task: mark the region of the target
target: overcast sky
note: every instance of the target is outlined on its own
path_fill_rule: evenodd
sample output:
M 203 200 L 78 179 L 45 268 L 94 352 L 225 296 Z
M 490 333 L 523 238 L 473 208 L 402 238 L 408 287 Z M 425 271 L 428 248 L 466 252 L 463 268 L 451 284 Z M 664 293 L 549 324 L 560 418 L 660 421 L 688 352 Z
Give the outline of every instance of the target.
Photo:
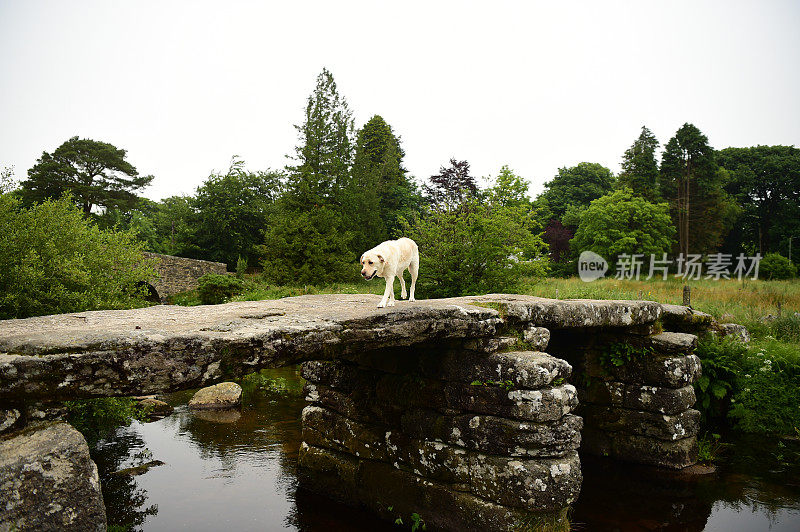
M 20 180 L 40 156 L 74 135 L 109 142 L 128 151 L 128 159 L 142 173 L 156 176 L 144 195 L 154 199 L 193 192 L 212 171 L 226 169 L 233 154 L 243 157 L 249 169 L 282 168 L 297 142 L 295 130 L 319 72 L 327 66 L 353 110 L 358 128 L 376 113 L 384 117 L 403 141 L 406 168 L 418 179 L 429 177 L 452 157 L 471 162 L 473 176 L 495 175 L 505 163 L 530 182 L 533 195 L 562 167 L 585 161 L 602 163 L 618 173 L 622 155 L 646 124 L 663 145 L 685 121 L 700 127 L 714 147 L 800 144 L 800 1 L 573 2 L 487 1 L 320 2 L 18 1 L 0 0 L 0 167 L 13 165 Z

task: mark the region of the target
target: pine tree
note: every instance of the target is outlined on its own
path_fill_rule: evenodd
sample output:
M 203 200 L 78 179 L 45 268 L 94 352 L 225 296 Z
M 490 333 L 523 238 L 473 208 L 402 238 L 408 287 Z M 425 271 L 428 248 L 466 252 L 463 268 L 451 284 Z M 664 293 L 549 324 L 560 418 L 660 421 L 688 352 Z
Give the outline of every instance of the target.
M 358 132 L 351 180 L 347 196 L 349 218 L 352 223 L 352 229 L 354 236 L 353 246 L 356 251 L 368 249 L 383 241 L 395 236 L 399 228 L 399 220 L 417 210 L 420 200 L 415 184 L 407 175 L 407 171 L 402 164 L 403 152 L 399 139 L 382 117 L 375 115 Z
M 338 92 L 337 86 L 330 71 L 324 68 L 317 78 L 315 90 L 308 99 L 305 111 L 305 119 L 302 125 L 296 125 L 299 143 L 295 149 L 297 165 L 286 167 L 292 177 L 289 194 L 301 204 L 338 204 L 341 200 L 342 189 L 347 185 L 353 156 L 354 134 L 354 121 L 347 102 Z
M 653 134 L 647 127 L 643 126 L 640 135 L 630 148 L 624 152 L 621 172 L 618 177 L 619 186 L 627 186 L 635 193 L 651 201 L 659 201 L 661 196 L 658 189 L 659 170 L 655 155 L 659 142 Z
M 304 123 L 296 127 L 299 134 L 299 143 L 295 151 L 296 165 L 287 167 L 289 178 L 286 192 L 277 204 L 274 221 L 265 231 L 265 244 L 262 248 L 264 275 L 274 282 L 294 284 L 330 282 L 356 277 L 358 270 L 350 243 L 353 235 L 348 231 L 342 205 L 348 185 L 353 155 L 353 136 L 354 130 L 352 114 L 344 97 L 340 96 L 332 75 L 326 68 L 317 78 L 316 86 L 306 105 Z
M 154 176 L 140 176 L 136 168 L 126 160 L 126 150 L 118 148 L 108 143 L 86 139 L 80 139 L 76 136 L 69 139 L 51 153 L 44 152 L 33 167 L 28 171 L 28 179 L 22 183 L 22 199 L 28 205 L 48 199 L 58 199 L 68 191 L 86 216 L 96 207 L 128 210 L 136 205 L 138 199 L 134 192 L 143 188 L 152 182 Z
M 706 253 L 716 250 L 722 242 L 729 226 L 729 222 L 737 210 L 733 202 L 723 189 L 723 180 L 725 173 L 720 170 L 715 161 L 714 150 L 709 146 L 707 137 L 694 125 L 686 123 L 677 131 L 675 136 L 666 144 L 660 171 L 661 189 L 665 197 L 670 203 L 678 231 L 679 252 L 685 255 L 692 253 Z

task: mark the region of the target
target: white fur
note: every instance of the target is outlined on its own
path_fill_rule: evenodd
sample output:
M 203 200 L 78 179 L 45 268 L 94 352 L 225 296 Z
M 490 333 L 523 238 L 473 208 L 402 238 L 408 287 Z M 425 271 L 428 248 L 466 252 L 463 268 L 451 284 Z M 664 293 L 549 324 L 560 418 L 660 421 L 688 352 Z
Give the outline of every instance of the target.
M 406 287 L 403 277 L 404 270 L 408 269 L 411 275 L 411 282 L 409 296 L 409 301 L 415 301 L 415 284 L 418 276 L 419 262 L 418 247 L 413 240 L 406 238 L 395 240 L 386 241 L 364 253 L 360 260 L 362 267 L 361 273 L 364 278 L 369 280 L 376 276 L 384 278 L 387 282 L 383 297 L 377 306 L 381 308 L 395 305 L 394 288 L 394 278 L 398 277 L 401 288 L 401 298 L 407 298 Z

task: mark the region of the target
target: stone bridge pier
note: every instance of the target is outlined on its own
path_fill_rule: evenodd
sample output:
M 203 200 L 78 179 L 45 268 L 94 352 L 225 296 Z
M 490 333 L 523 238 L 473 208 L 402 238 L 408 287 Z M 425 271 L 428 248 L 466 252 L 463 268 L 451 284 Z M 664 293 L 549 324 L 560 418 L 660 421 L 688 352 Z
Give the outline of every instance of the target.
M 162 306 L 126 311 L 101 311 L 0 322 L 0 406 L 22 418 L 29 404 L 86 397 L 157 393 L 198 387 L 238 377 L 258 369 L 301 362 L 308 405 L 302 412 L 302 440 L 298 474 L 303 487 L 372 511 L 391 521 L 418 513 L 429 527 L 448 530 L 493 530 L 532 529 L 565 521 L 568 507 L 578 498 L 582 478 L 578 451 L 667 468 L 682 468 L 696 462 L 699 413 L 691 408 L 695 400 L 692 384 L 700 375 L 700 362 L 693 353 L 699 333 L 711 327 L 711 317 L 686 308 L 641 301 L 551 300 L 527 296 L 493 295 L 400 303 L 392 309 L 375 309 L 378 295 L 314 296 L 190 308 Z M 0 464 L 0 485 L 32 466 L 23 459 Z M 31 509 L 20 502 L 0 518 L 0 525 L 19 523 Z M 0 446 L 27 441 L 35 427 L 6 433 Z

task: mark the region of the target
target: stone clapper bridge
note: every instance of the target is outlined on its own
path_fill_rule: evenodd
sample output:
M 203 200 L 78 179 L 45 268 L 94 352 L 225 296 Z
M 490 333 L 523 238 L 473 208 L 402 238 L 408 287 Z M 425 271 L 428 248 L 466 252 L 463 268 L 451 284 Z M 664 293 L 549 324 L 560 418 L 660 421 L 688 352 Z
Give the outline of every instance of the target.
M 10 497 L 0 524 L 36 524 L 36 511 L 62 521 L 62 528 L 103 528 L 105 519 L 96 508 L 85 517 L 65 500 L 52 507 L 59 494 L 42 499 L 48 468 L 48 440 L 39 438 L 33 457 L 24 454 L 41 431 L 75 431 L 64 423 L 36 424 L 26 412 L 41 411 L 39 404 L 89 397 L 142 395 L 195 388 L 240 377 L 253 371 L 303 362 L 308 405 L 303 411 L 298 477 L 304 487 L 351 504 L 367 508 L 386 519 L 418 512 L 429 526 L 450 530 L 507 530 L 562 518 L 579 493 L 582 479 L 578 451 L 666 468 L 683 468 L 696 462 L 699 415 L 692 383 L 700 376 L 700 361 L 693 353 L 698 335 L 712 327 L 711 317 L 688 308 L 643 301 L 553 300 L 527 296 L 496 294 L 401 303 L 392 308 L 376 309 L 377 295 L 321 295 L 196 307 L 160 306 L 132 310 L 100 311 L 0 321 L 0 426 L 6 429 L 0 448 L 0 486 Z M 96 469 L 85 451 L 71 455 L 79 470 L 94 471 L 86 492 L 99 491 Z M 617 367 L 608 358 L 627 350 L 638 354 Z

